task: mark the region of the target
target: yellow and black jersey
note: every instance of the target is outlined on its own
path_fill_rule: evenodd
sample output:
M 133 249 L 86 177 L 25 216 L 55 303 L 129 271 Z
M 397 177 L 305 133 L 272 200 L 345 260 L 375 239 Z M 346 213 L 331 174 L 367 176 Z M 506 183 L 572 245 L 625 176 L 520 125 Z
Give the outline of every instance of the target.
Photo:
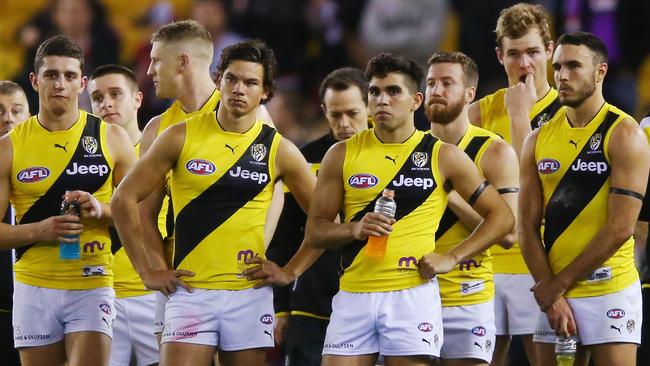
M 157 137 L 169 127 L 179 123 L 183 122 L 192 117 L 207 113 L 216 109 L 221 97 L 220 91 L 216 88 L 208 99 L 199 110 L 192 112 L 187 112 L 183 110 L 181 104 L 178 100 L 174 101 L 170 107 L 166 111 L 161 114 L 159 127 L 156 134 Z M 158 226 L 163 238 L 173 237 L 174 225 L 172 202 L 169 197 L 169 175 L 166 179 L 168 193 L 168 197 L 163 200 L 158 218 Z
M 417 261 L 425 254 L 432 252 L 435 248 L 435 233 L 447 202 L 447 197 L 438 168 L 438 155 L 442 142 L 428 133 L 417 131 L 403 143 L 382 143 L 376 136 L 373 129 L 358 133 L 347 141 L 343 172 L 344 197 L 343 204 L 345 222 L 358 221 L 368 212 L 372 212 L 376 201 L 382 194 L 383 188 L 394 189 L 397 208 L 393 230 L 389 236 L 385 256 L 381 258 L 366 256 L 364 248 L 366 241 L 350 243 L 342 248 L 341 264 L 343 272 L 340 283 L 340 289 L 351 292 L 378 292 L 399 290 L 418 286 L 426 282 L 418 272 Z
M 500 136 L 509 143 L 512 144 L 510 127 L 510 122 L 505 103 L 505 93 L 507 89 L 505 87 L 490 95 L 486 96 L 480 100 L 480 107 L 482 128 L 495 133 Z M 494 271 L 496 273 L 525 274 L 530 273 L 523 259 L 520 248 L 517 242 L 511 248 L 507 250 L 497 245 L 492 248 Z M 533 130 L 538 128 L 557 114 L 559 110 L 563 109 L 559 101 L 557 90 L 551 87 L 547 94 L 534 104 L 529 114 L 531 123 L 531 127 Z
M 221 98 L 220 91 L 216 88 L 208 99 L 199 110 L 192 112 L 187 112 L 183 110 L 180 101 L 176 100 L 172 104 L 166 111 L 161 114 L 159 127 L 156 136 L 158 136 L 169 127 L 181 122 L 183 122 L 189 118 L 203 114 L 215 110 Z
M 471 305 L 486 302 L 494 297 L 494 288 L 491 250 L 487 250 L 459 263 L 455 269 L 445 274 L 438 275 L 442 306 L 458 306 Z M 445 210 L 436 233 L 436 247 L 435 252 L 442 254 L 446 253 L 470 235 L 471 231 L 465 227 L 448 206 Z M 482 128 L 470 125 L 458 145 L 474 162 L 478 169 L 483 174 L 480 165 L 481 160 L 485 152 L 494 141 L 501 140 L 499 136 Z
M 607 220 L 611 169 L 608 152 L 611 133 L 618 123 L 629 116 L 617 108 L 605 103 L 597 114 L 584 128 L 572 128 L 563 110 L 547 124 L 541 127 L 535 149 L 535 158 L 543 190 L 545 226 L 543 236 L 544 245 L 554 274 L 558 273 L 575 259 L 603 226 Z M 585 279 L 579 281 L 566 293 L 567 297 L 586 297 L 603 295 L 623 290 L 639 278 L 634 264 L 633 250 L 634 244 L 633 239 L 629 238 L 616 253 Z
M 109 228 L 111 239 L 111 251 L 114 256 L 114 264 L 113 268 L 114 274 L 114 288 L 117 298 L 122 298 L 144 295 L 153 292 L 145 289 L 144 284 L 134 268 L 123 247 L 117 232 L 114 228 Z M 159 229 L 164 236 L 165 230 L 165 221 L 161 224 L 159 219 Z M 136 156 L 139 156 L 140 142 L 135 147 Z
M 247 259 L 257 256 L 264 256 L 264 226 L 272 195 L 275 178 L 275 159 L 281 137 L 276 130 L 257 121 L 248 131 L 242 134 L 224 131 L 216 120 L 216 112 L 211 112 L 190 119 L 186 125 L 186 136 L 184 146 L 171 175 L 171 190 L 175 216 L 175 242 L 174 267 L 193 271 L 196 275 L 184 281 L 197 288 L 235 290 L 250 288 L 255 284 L 240 275 L 248 266 L 244 263 Z
M 16 221 L 21 224 L 38 222 L 49 217 L 59 215 L 61 204 L 65 191 L 80 190 L 91 193 L 98 201 L 108 204 L 113 191 L 112 178 L 114 163 L 108 151 L 106 139 L 106 124 L 97 117 L 80 110 L 78 120 L 66 131 L 48 131 L 39 122 L 37 116 L 33 116 L 9 133 L 13 149 L 10 200 L 16 211 Z M 59 255 L 59 242 L 38 242 L 16 249 L 17 260 L 14 269 L 17 281 L 34 286 L 67 290 L 90 289 L 112 285 L 112 265 L 113 261 L 108 226 L 92 220 L 81 220 L 85 228 L 80 236 L 81 258 L 77 260 L 60 260 Z
M 295 282 L 292 286 L 274 287 L 274 308 L 276 313 L 287 313 L 321 319 L 328 319 L 332 311 L 331 306 L 331 300 L 338 291 L 339 278 L 338 273 L 339 256 L 337 250 L 325 250 L 321 255 Z M 266 252 L 268 258 L 281 266 L 285 265 L 297 251 L 303 241 L 307 216 L 291 193 L 287 191 L 284 195 L 284 205 L 273 237 Z M 311 142 L 300 148 L 301 152 L 310 166 L 312 172 L 317 175 L 322 159 L 331 146 L 337 142 L 331 131 L 317 140 Z
M 649 179 L 644 198 L 642 209 L 639 218 L 639 220 L 647 222 L 650 221 L 650 176 Z M 644 132 L 650 145 L 650 112 L 645 115 L 645 117 L 641 120 L 640 125 Z M 650 271 L 646 271 L 643 280 L 642 288 L 650 288 Z M 647 243 L 650 242 L 650 236 L 648 236 L 645 253 L 646 257 L 646 263 L 650 263 L 650 245 Z

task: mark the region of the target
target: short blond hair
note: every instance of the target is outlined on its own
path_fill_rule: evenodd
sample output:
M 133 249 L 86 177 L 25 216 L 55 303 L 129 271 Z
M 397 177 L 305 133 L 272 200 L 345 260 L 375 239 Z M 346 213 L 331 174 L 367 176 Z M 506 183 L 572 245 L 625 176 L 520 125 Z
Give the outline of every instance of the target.
M 176 21 L 163 26 L 153 33 L 151 38 L 151 42 L 175 42 L 196 39 L 202 40 L 211 44 L 213 43 L 213 39 L 210 33 L 203 25 L 196 21 L 192 20 L 183 20 L 179 21 Z
M 12 95 L 15 93 L 20 93 L 24 95 L 26 95 L 22 87 L 16 83 L 12 81 L 6 80 L 0 80 L 0 95 Z
M 519 3 L 508 8 L 502 10 L 498 19 L 495 31 L 496 35 L 496 41 L 497 45 L 501 50 L 504 37 L 515 39 L 522 37 L 533 28 L 537 28 L 546 48 L 552 42 L 552 38 L 548 21 L 549 17 L 547 12 L 543 6 L 523 3 Z
M 151 44 L 158 42 L 164 44 L 169 44 L 178 45 L 191 52 L 195 56 L 205 59 L 208 64 L 212 61 L 213 55 L 213 40 L 211 34 L 203 25 L 196 21 L 192 20 L 182 20 L 170 23 L 158 29 L 151 37 Z

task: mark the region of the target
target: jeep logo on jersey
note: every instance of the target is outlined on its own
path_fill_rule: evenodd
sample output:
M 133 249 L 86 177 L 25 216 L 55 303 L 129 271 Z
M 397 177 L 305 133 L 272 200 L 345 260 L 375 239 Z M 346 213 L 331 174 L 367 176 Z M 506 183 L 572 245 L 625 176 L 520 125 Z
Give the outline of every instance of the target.
M 593 135 L 590 140 L 590 149 L 593 150 L 597 150 L 600 146 L 602 138 L 602 134 L 601 133 L 597 133 Z
M 365 173 L 360 173 L 354 175 L 349 178 L 348 182 L 350 186 L 354 188 L 361 189 L 372 188 L 378 184 L 378 178 L 373 175 Z
M 625 316 L 625 312 L 623 309 L 619 308 L 614 308 L 607 311 L 607 317 L 611 319 L 619 319 L 624 317 Z
M 209 161 L 200 159 L 192 159 L 186 163 L 186 169 L 190 172 L 197 175 L 209 175 L 215 172 L 216 168 L 214 164 Z
M 486 330 L 485 328 L 481 326 L 477 326 L 477 327 L 472 328 L 471 333 L 477 336 L 478 336 L 482 337 L 486 335 Z
M 97 152 L 98 146 L 97 140 L 93 137 L 91 136 L 84 136 L 82 139 L 82 145 L 85 151 L 90 154 L 94 154 Z
M 109 173 L 109 168 L 106 164 L 97 165 L 93 164 L 89 165 L 82 165 L 74 162 L 71 169 L 66 169 L 66 174 L 71 175 L 85 175 L 89 174 L 102 176 Z
M 239 177 L 250 180 L 255 181 L 259 184 L 263 184 L 269 181 L 268 174 L 254 171 L 250 171 L 246 169 L 242 169 L 241 167 L 237 166 L 233 172 L 233 169 L 229 170 L 230 176 L 235 177 Z
M 422 332 L 431 332 L 433 329 L 433 325 L 427 322 L 423 322 L 419 324 L 418 325 L 418 330 L 420 330 Z
M 431 178 L 414 178 L 406 177 L 402 174 L 400 174 L 397 180 L 393 180 L 392 184 L 396 187 L 402 187 L 400 186 L 409 187 L 417 187 L 426 190 L 434 186 L 434 180 Z
M 560 164 L 557 160 L 553 159 L 547 159 L 543 159 L 542 160 L 538 162 L 538 172 L 541 174 L 550 174 L 555 172 L 559 170 L 560 166 Z
M 263 144 L 254 144 L 253 146 L 252 144 L 250 151 L 253 158 L 255 161 L 260 162 L 265 158 L 267 151 L 267 147 Z
M 578 159 L 572 166 L 571 164 L 571 169 L 574 171 L 591 172 L 595 172 L 599 175 L 608 171 L 607 163 L 603 162 L 590 162 L 582 161 L 582 159 Z
M 273 316 L 270 314 L 265 314 L 260 317 L 260 322 L 268 325 L 273 323 Z
M 424 152 L 414 152 L 411 157 L 412 159 L 413 164 L 421 168 L 425 166 L 427 164 L 428 160 L 428 153 Z
M 17 180 L 23 183 L 32 183 L 44 180 L 51 174 L 48 168 L 42 167 L 30 167 L 20 171 L 17 175 Z

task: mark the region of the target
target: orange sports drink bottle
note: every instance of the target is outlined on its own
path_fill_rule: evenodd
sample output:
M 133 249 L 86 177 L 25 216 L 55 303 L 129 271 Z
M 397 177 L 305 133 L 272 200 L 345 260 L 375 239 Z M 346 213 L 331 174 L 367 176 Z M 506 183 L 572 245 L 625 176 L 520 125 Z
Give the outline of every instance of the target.
M 394 191 L 389 189 L 383 189 L 382 196 L 377 201 L 374 208 L 374 213 L 380 213 L 389 218 L 394 218 L 396 210 L 396 203 L 394 199 Z M 379 258 L 384 257 L 388 240 L 388 235 L 379 237 L 369 235 L 366 247 L 366 255 Z

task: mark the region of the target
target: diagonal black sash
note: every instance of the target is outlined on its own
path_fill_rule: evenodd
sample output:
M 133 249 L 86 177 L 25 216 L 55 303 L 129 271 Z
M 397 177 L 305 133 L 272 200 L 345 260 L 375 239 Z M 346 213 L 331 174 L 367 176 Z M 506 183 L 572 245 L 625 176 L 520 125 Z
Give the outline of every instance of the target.
M 80 190 L 88 192 L 92 194 L 102 187 L 110 175 L 111 168 L 108 164 L 103 154 L 100 135 L 101 120 L 97 117 L 87 113 L 86 123 L 75 151 L 69 162 L 55 182 L 51 186 L 25 213 L 21 219 L 19 224 L 25 224 L 38 222 L 50 217 L 59 215 L 61 203 L 66 190 Z M 68 169 L 72 169 L 75 163 L 79 165 L 85 165 L 90 164 L 99 165 L 103 164 L 107 166 L 109 170 L 105 175 L 101 176 L 93 174 L 79 176 L 66 174 Z M 90 157 L 82 144 L 85 137 L 93 137 L 97 143 L 97 149 Z M 16 249 L 16 257 L 18 261 L 26 251 L 36 243 Z
M 570 225 L 595 196 L 610 177 L 611 168 L 605 157 L 604 151 L 605 137 L 619 115 L 610 110 L 605 117 L 604 121 L 596 130 L 589 140 L 585 142 L 584 146 L 557 185 L 546 207 L 545 218 L 544 241 L 545 249 L 548 254 L 557 239 Z M 576 170 L 572 169 L 579 159 L 582 163 L 603 162 L 607 165 L 607 171 L 600 174 L 580 169 Z M 592 143 L 600 133 L 598 149 L 593 149 Z
M 440 140 L 430 134 L 426 134 L 418 145 L 412 150 L 411 155 L 416 152 L 426 152 L 429 157 L 428 166 L 430 170 L 412 170 L 415 166 L 412 159 L 408 159 L 385 187 L 395 191 L 396 210 L 395 217 L 397 221 L 409 214 L 427 200 L 430 195 L 434 192 L 437 186 L 432 170 L 434 165 L 432 153 L 434 145 Z M 341 247 L 341 267 L 343 271 L 350 266 L 354 259 L 365 245 L 368 239 L 361 241 L 354 241 Z M 400 175 L 416 178 L 433 178 L 434 184 L 429 191 L 425 191 L 419 188 L 399 186 L 394 186 L 394 181 L 400 177 Z M 376 201 L 383 195 L 380 193 L 360 211 L 355 214 L 351 221 L 360 221 L 366 213 L 373 212 Z
M 459 219 L 451 209 L 447 206 L 440 221 L 440 223 L 435 237 L 436 241 L 440 239 L 443 235 L 447 233 L 449 229 L 457 223 Z M 478 167 L 478 161 L 476 161 L 477 155 L 483 145 L 489 140 L 489 136 L 475 136 L 468 144 L 464 151 Z
M 531 120 L 531 129 L 534 130 L 538 128 L 549 120 L 554 117 L 557 112 L 562 106 L 559 100 L 559 97 L 555 96 L 557 97 L 547 106 L 535 116 Z
M 271 179 L 265 184 L 259 184 L 253 181 L 243 182 L 241 178 L 230 176 L 230 170 L 236 167 L 269 175 L 269 157 L 273 140 L 276 130 L 263 124 L 262 130 L 253 142 L 247 147 L 246 151 L 228 170 L 224 175 L 180 210 L 177 216 L 175 228 L 175 244 L 174 267 L 177 268 L 184 258 L 205 238 L 262 191 L 269 184 Z M 263 159 L 253 164 L 250 153 L 251 147 L 257 144 L 264 144 L 267 152 Z

